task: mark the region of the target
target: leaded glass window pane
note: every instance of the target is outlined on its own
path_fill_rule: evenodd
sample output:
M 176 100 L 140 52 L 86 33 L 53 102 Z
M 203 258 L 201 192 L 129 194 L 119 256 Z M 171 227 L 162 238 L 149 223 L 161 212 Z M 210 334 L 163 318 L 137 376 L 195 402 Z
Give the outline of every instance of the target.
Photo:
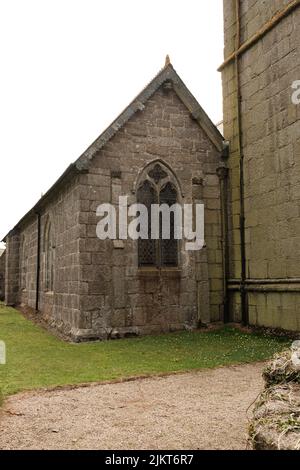
M 175 217 L 173 212 L 171 212 L 170 221 L 170 239 L 164 240 L 162 236 L 162 214 L 160 214 L 159 240 L 151 240 L 151 208 L 152 204 L 166 204 L 170 207 L 174 205 L 177 201 L 177 192 L 174 186 L 169 182 L 160 190 L 161 185 L 164 179 L 168 177 L 167 172 L 157 163 L 148 174 L 152 181 L 147 180 L 140 186 L 137 192 L 137 202 L 146 205 L 148 212 L 148 240 L 138 240 L 138 260 L 139 266 L 174 267 L 178 265 L 178 242 L 175 238 L 174 232 L 175 224 Z
M 138 244 L 138 252 L 139 266 L 152 266 L 156 265 L 156 241 L 151 239 L 151 204 L 157 204 L 157 200 L 156 191 L 148 181 L 145 181 L 138 191 L 137 196 L 138 203 L 143 204 L 147 207 L 148 213 L 148 240 L 139 239 Z
M 175 217 L 173 212 L 171 212 L 170 217 L 170 239 L 168 240 L 162 239 L 162 235 L 160 242 L 160 250 L 161 266 L 177 266 L 178 262 L 178 241 L 174 238 L 175 221 Z M 169 183 L 160 191 L 160 204 L 165 204 L 170 207 L 177 203 L 177 194 L 175 188 Z M 160 230 L 162 230 L 162 223 L 160 223 Z

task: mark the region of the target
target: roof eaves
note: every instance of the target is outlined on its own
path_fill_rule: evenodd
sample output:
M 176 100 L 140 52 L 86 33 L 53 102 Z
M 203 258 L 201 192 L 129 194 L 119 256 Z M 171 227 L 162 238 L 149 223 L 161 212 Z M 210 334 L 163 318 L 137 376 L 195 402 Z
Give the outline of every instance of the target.
M 74 163 L 71 163 L 64 172 L 57 180 L 49 189 L 38 201 L 18 222 L 3 238 L 1 241 L 6 243 L 6 239 L 11 232 L 18 229 L 30 216 L 37 214 L 50 195 L 52 194 L 53 190 L 57 188 L 65 179 L 68 176 L 74 171 L 78 172 L 78 169 L 76 168 Z

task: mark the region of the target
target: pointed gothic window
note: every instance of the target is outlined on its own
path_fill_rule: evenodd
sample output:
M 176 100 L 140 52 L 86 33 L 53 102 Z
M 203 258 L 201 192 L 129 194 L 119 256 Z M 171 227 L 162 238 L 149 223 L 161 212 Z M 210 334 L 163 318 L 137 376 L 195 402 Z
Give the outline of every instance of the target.
M 157 195 L 154 187 L 146 180 L 138 190 L 137 198 L 139 203 L 145 205 L 148 211 L 148 240 L 139 239 L 138 246 L 139 266 L 152 266 L 156 264 L 156 245 L 155 240 L 151 240 L 151 206 L 158 203 Z
M 28 260 L 26 248 L 26 240 L 24 235 L 22 236 L 21 247 L 21 290 L 26 290 L 27 286 L 27 268 Z
M 170 212 L 170 239 L 163 239 L 160 236 L 160 261 L 162 266 L 177 266 L 178 250 L 178 241 L 174 238 L 175 222 L 175 216 L 173 212 Z M 174 187 L 169 183 L 160 191 L 159 198 L 161 204 L 165 204 L 170 207 L 177 203 L 177 193 Z M 160 219 L 160 231 L 161 233 L 162 222 Z
M 160 213 L 159 224 L 159 240 L 151 240 L 151 208 L 152 204 L 165 204 L 171 207 L 177 202 L 177 192 L 173 184 L 168 181 L 168 173 L 157 163 L 148 173 L 147 178 L 140 186 L 137 192 L 137 202 L 143 204 L 148 208 L 148 240 L 139 239 L 138 246 L 138 261 L 140 267 L 176 267 L 178 264 L 178 242 L 175 238 L 174 234 L 175 222 L 175 216 L 173 212 L 170 213 L 170 239 L 163 239 L 162 232 L 163 223 L 162 218 L 162 213 Z
M 53 291 L 54 268 L 53 263 L 54 265 L 54 251 L 53 236 L 52 225 L 48 219 L 45 227 L 44 248 L 45 271 L 45 290 L 49 291 Z

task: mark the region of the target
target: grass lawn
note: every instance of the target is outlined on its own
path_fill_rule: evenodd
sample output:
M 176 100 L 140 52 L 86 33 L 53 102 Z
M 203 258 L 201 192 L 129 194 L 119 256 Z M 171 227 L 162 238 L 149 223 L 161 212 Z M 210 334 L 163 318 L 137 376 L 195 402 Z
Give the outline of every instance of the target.
M 286 338 L 272 338 L 257 334 L 247 334 L 235 329 L 227 327 L 217 331 L 199 332 L 184 332 L 164 335 L 114 341 L 74 344 L 65 343 L 23 317 L 19 312 L 0 303 L 0 339 L 6 342 L 7 365 L 0 365 L 0 387 L 4 396 L 23 390 L 50 386 L 107 380 L 131 376 L 210 368 L 225 365 L 265 360 L 286 347 L 289 342 Z

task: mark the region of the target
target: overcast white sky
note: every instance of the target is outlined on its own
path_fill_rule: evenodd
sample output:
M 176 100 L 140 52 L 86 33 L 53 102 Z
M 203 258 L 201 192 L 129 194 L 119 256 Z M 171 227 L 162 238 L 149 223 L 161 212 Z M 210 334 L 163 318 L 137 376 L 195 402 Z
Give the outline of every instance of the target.
M 163 66 L 166 54 L 170 55 L 173 66 L 215 123 L 222 119 L 221 77 L 217 70 L 223 58 L 223 33 L 222 0 L 96 0 L 0 0 L 0 62 L 1 66 L 0 85 L 0 239 L 4 236 L 50 187 L 70 163 L 74 161 L 141 90 Z

